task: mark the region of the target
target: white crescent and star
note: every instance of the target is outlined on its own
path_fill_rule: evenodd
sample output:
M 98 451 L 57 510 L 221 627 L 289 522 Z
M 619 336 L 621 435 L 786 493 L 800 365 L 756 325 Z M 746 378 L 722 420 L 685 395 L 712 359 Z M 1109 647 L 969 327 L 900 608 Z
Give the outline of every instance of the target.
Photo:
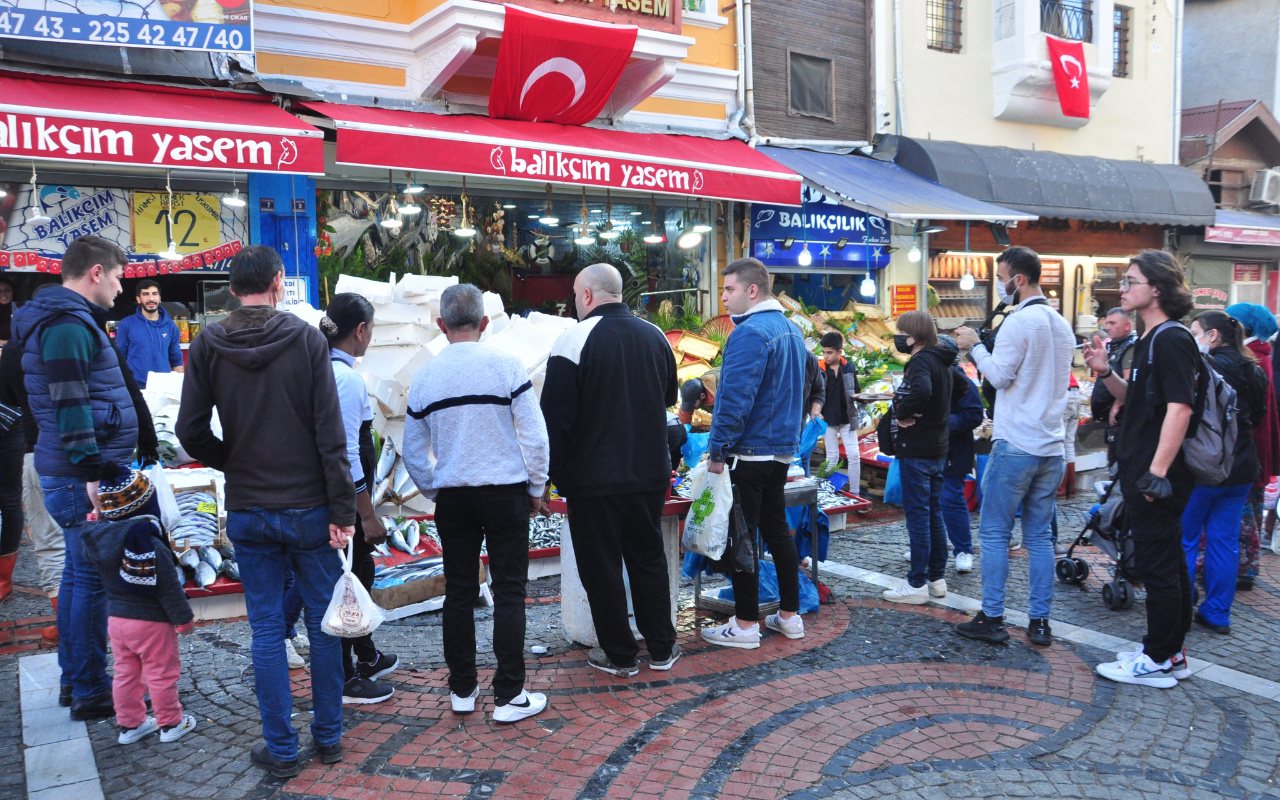
M 586 79 L 585 72 L 579 64 L 569 58 L 561 57 L 554 57 L 543 62 L 533 69 L 524 83 L 519 100 L 519 106 L 522 107 L 526 95 L 538 80 L 550 74 L 557 73 L 563 75 L 572 83 L 574 90 L 573 100 L 567 105 L 555 113 L 561 113 L 573 107 L 583 96 L 586 86 Z
M 1084 69 L 1081 63 L 1072 55 L 1064 54 L 1058 57 L 1063 70 L 1070 79 L 1072 88 L 1080 88 L 1080 78 L 1084 73 Z M 1077 71 L 1076 75 L 1072 75 L 1071 71 L 1068 67 L 1069 64 L 1075 66 Z

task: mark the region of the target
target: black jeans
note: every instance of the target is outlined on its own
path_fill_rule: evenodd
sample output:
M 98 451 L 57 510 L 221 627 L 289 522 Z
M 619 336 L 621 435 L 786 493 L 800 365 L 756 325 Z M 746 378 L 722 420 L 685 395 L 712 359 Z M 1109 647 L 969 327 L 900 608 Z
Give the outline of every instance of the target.
M 477 686 L 474 610 L 479 592 L 478 569 L 481 543 L 487 543 L 494 601 L 493 650 L 498 663 L 493 682 L 495 704 L 504 705 L 522 693 L 525 679 L 524 655 L 526 586 L 528 574 L 529 498 L 526 483 L 497 486 L 446 488 L 438 492 L 435 519 L 443 550 L 446 590 L 443 612 L 443 643 L 451 691 L 458 696 L 469 696 Z
M 23 478 L 23 463 L 25 451 L 25 434 L 20 420 L 0 437 L 0 555 L 7 555 L 18 551 L 24 526 L 24 516 L 22 500 Z
M 748 531 L 757 529 L 773 557 L 779 585 L 781 611 L 799 612 L 798 554 L 785 515 L 785 488 L 788 465 L 777 461 L 739 461 L 730 474 L 732 485 L 736 488 Z M 759 620 L 759 584 L 757 575 L 734 572 L 731 577 L 735 600 L 735 615 L 740 621 Z
M 372 557 L 372 549 L 365 540 L 361 520 L 357 517 L 353 551 L 353 573 L 366 589 L 372 589 L 375 574 L 375 567 Z M 342 639 L 342 654 L 345 680 L 350 681 L 356 674 L 352 656 L 354 651 L 355 656 L 365 663 L 372 663 L 378 654 L 371 633 L 360 637 Z
M 605 497 L 573 497 L 568 500 L 569 523 L 576 562 L 600 645 L 612 663 L 618 666 L 634 666 L 639 649 L 630 629 L 622 570 L 625 563 L 637 625 L 652 659 L 668 659 L 677 638 L 671 620 L 670 585 L 661 529 L 661 519 L 665 491 L 621 494 Z
M 1142 495 L 1125 493 L 1124 497 L 1127 518 L 1133 537 L 1135 568 L 1146 589 L 1147 633 L 1143 640 L 1144 651 L 1156 663 L 1162 662 L 1183 649 L 1185 636 L 1189 630 L 1192 616 L 1192 589 L 1181 539 L 1182 527 L 1181 519 L 1187 497 L 1149 502 Z

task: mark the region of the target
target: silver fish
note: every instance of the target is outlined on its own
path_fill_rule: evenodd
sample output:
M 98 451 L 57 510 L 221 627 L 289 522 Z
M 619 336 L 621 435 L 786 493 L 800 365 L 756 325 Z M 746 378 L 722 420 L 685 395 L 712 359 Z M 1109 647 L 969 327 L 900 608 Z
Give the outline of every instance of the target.
M 400 503 L 406 502 L 419 494 L 418 488 L 410 476 L 404 461 L 400 458 L 394 471 L 392 493 L 398 498 Z
M 198 586 L 205 589 L 217 579 L 217 572 L 208 562 L 202 561 L 196 566 L 196 576 L 195 581 Z
M 175 564 L 176 574 L 179 586 L 185 585 L 187 577 L 185 572 L 181 565 Z
M 199 555 L 195 549 L 189 549 L 180 554 L 178 560 L 181 565 L 194 569 L 200 562 Z
M 222 573 L 226 575 L 230 579 L 238 581 L 240 580 L 240 573 L 238 565 L 236 561 L 228 559 L 229 560 L 224 560 L 222 567 Z
M 421 537 L 418 522 L 414 520 L 409 520 L 405 530 L 404 538 L 409 548 L 409 553 L 416 554 Z
M 375 509 L 386 501 L 391 489 L 391 478 L 388 476 L 380 481 L 377 486 L 373 495 L 372 502 Z
M 215 571 L 219 570 L 223 562 L 221 554 L 214 548 L 210 546 L 206 546 L 199 549 L 199 554 L 200 560 L 209 564 Z
M 397 549 L 410 554 L 414 553 L 409 547 L 402 532 L 398 529 L 393 529 L 389 536 L 392 545 Z
M 374 555 L 384 558 L 390 557 L 391 554 L 385 542 L 383 542 L 373 548 Z
M 394 444 L 390 436 L 386 436 L 383 441 L 383 445 L 375 470 L 375 482 L 380 483 L 385 479 L 392 474 L 397 459 Z
M 230 545 L 226 545 L 217 549 L 222 556 L 224 561 L 229 560 L 235 561 L 235 556 L 234 547 Z

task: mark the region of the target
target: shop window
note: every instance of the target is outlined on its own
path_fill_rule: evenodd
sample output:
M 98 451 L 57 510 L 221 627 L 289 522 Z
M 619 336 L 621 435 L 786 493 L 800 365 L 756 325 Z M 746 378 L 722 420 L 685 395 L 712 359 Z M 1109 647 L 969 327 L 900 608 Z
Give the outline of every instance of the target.
M 1130 76 L 1131 26 L 1132 8 L 1116 5 L 1114 9 L 1113 32 L 1113 76 L 1124 78 Z
M 834 65 L 832 59 L 804 54 L 788 50 L 788 98 L 790 115 L 811 116 L 834 121 Z
M 961 52 L 961 42 L 962 0 L 927 0 L 926 7 L 927 29 L 927 46 L 931 49 L 954 53 Z
M 1229 169 L 1213 169 L 1209 174 L 1208 184 L 1216 205 L 1220 207 L 1235 208 L 1245 205 L 1248 198 L 1248 192 L 1251 185 L 1246 181 L 1244 171 Z
M 1093 41 L 1093 23 L 1092 0 L 1040 0 L 1041 20 L 1041 31 L 1050 35 L 1076 41 L 1089 42 Z
M 684 12 L 705 13 L 706 11 L 707 0 L 682 0 L 682 8 Z

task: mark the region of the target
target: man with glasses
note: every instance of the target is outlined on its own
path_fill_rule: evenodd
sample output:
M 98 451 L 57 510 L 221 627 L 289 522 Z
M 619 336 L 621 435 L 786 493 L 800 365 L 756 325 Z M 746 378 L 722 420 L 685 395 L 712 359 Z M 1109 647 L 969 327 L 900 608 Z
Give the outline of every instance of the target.
M 1133 560 L 1146 589 L 1147 632 L 1140 650 L 1118 654 L 1118 661 L 1098 665 L 1097 674 L 1114 681 L 1170 689 L 1189 675 L 1183 641 L 1190 624 L 1192 600 L 1190 580 L 1182 546 L 1182 513 L 1196 481 L 1184 462 L 1181 446 L 1191 420 L 1199 355 L 1192 333 L 1176 322 L 1191 311 L 1194 303 L 1181 267 L 1167 251 L 1146 250 L 1133 257 L 1120 284 L 1122 308 L 1140 315 L 1146 330 L 1135 349 L 1129 381 L 1108 364 L 1108 353 L 1098 336 L 1084 347 L 1085 360 L 1124 408 L 1116 443 L 1117 471 L 1133 542 Z

